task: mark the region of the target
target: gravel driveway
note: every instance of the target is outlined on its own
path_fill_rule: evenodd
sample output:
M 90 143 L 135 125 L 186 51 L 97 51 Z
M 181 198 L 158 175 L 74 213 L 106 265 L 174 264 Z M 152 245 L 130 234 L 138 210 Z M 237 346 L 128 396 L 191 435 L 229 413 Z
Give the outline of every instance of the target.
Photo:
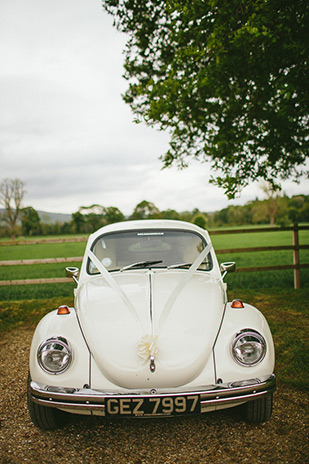
M 75 416 L 70 424 L 61 431 L 51 432 L 42 432 L 33 426 L 28 415 L 26 403 L 26 381 L 27 377 L 29 348 L 32 336 L 32 329 L 22 328 L 1 336 L 0 347 L 1 410 L 0 415 L 0 464 L 19 464 L 23 463 L 42 464 L 68 463 L 73 464 L 123 463 L 127 464 L 204 463 L 294 463 L 309 462 L 308 429 L 308 394 L 282 386 L 276 391 L 273 417 L 268 423 L 260 425 L 249 425 L 240 420 L 236 410 L 227 410 L 223 412 L 209 413 L 200 417 L 186 417 L 161 420 L 152 419 L 108 421 L 103 418 L 96 418 Z

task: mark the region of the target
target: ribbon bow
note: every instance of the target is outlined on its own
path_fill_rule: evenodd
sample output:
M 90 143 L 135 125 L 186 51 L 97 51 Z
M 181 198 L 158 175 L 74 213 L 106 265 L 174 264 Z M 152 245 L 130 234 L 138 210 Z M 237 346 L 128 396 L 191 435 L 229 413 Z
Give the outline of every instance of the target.
M 138 344 L 137 346 L 138 350 L 138 355 L 143 359 L 146 361 L 152 356 L 156 355 L 158 351 L 157 342 L 157 338 L 159 337 L 152 335 L 145 335 Z

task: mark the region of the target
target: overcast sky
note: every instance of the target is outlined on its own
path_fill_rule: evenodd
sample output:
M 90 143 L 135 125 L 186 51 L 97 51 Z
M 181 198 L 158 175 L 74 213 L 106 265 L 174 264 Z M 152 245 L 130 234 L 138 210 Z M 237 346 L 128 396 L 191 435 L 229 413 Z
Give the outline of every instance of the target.
M 238 200 L 228 201 L 221 190 L 209 184 L 210 170 L 208 164 L 194 164 L 188 169 L 180 171 L 176 168 L 161 170 L 162 165 L 158 157 L 168 149 L 168 135 L 135 123 L 130 109 L 122 100 L 121 96 L 127 85 L 123 77 L 123 50 L 127 38 L 112 26 L 112 18 L 103 11 L 99 0 L 0 0 L 0 142 L 1 172 L 0 181 L 6 178 L 19 178 L 25 182 L 27 192 L 24 199 L 24 206 L 31 206 L 39 210 L 68 213 L 74 212 L 81 206 L 88 206 L 94 203 L 117 207 L 126 214 L 130 214 L 138 203 L 144 199 L 153 202 L 161 209 L 191 210 L 196 207 L 203 211 L 214 211 L 232 204 L 242 204 L 257 197 L 262 198 L 263 194 L 258 184 L 247 187 Z M 309 182 L 305 181 L 300 185 L 287 183 L 282 186 L 288 195 L 296 193 L 309 193 Z

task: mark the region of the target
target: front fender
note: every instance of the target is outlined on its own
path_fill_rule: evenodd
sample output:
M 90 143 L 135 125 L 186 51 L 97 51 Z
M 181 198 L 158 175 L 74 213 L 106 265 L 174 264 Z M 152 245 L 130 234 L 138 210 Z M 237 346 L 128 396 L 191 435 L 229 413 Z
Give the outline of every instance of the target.
M 76 312 L 74 308 L 70 308 L 70 314 L 58 315 L 56 310 L 49 313 L 40 321 L 35 330 L 32 341 L 30 353 L 30 374 L 33 381 L 46 385 L 50 385 L 77 388 L 81 388 L 86 384 L 90 384 L 90 354 L 82 334 L 78 321 Z M 64 372 L 56 375 L 46 373 L 39 365 L 37 359 L 37 352 L 39 345 L 47 339 L 56 336 L 60 336 L 65 338 L 68 342 L 72 350 L 73 356 L 72 362 L 69 368 Z
M 244 308 L 232 308 L 231 303 L 227 303 L 226 309 L 221 328 L 214 347 L 214 354 L 216 374 L 216 378 L 221 380 L 224 383 L 249 379 L 258 378 L 272 374 L 274 370 L 275 358 L 275 351 L 272 336 L 267 321 L 260 311 L 251 305 L 244 303 Z M 265 338 L 267 346 L 265 358 L 256 366 L 248 367 L 242 366 L 232 357 L 232 344 L 236 334 L 243 329 L 253 329 L 257 331 Z

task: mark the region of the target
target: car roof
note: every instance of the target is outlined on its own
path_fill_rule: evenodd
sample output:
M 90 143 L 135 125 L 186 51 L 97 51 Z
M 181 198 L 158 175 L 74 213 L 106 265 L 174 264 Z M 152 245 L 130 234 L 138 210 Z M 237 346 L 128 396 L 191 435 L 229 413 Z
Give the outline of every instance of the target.
M 120 222 L 108 225 L 101 228 L 92 234 L 88 239 L 92 241 L 103 234 L 121 231 L 127 231 L 141 229 L 174 229 L 185 230 L 190 231 L 198 233 L 202 235 L 206 238 L 208 243 L 210 241 L 209 236 L 206 230 L 202 229 L 194 224 L 182 221 L 173 220 L 153 219 L 145 220 L 128 221 Z

